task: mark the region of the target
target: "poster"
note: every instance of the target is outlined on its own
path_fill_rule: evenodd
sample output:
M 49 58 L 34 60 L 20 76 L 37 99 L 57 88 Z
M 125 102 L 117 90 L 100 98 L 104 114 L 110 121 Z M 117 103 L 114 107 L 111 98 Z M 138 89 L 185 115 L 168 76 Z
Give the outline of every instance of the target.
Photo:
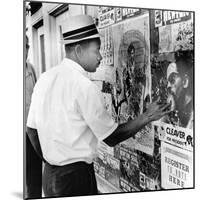
M 162 10 L 155 10 L 154 13 L 154 21 L 155 27 L 159 27 L 162 26 L 163 22 L 162 15 Z
M 193 156 L 192 152 L 179 148 L 167 143 L 163 142 L 161 142 L 161 166 L 162 184 L 162 188 L 167 189 L 189 188 L 191 188 L 194 186 L 193 183 Z
M 107 155 L 106 159 L 105 172 L 105 179 L 110 183 L 116 187 L 119 188 L 119 184 L 120 172 L 120 161 L 112 156 L 111 155 Z
M 193 21 L 191 18 L 190 20 L 174 24 L 163 26 L 159 27 L 159 53 L 169 52 L 182 51 L 189 50 L 193 50 L 194 48 L 194 44 L 193 25 Z
M 166 11 L 160 10 L 155 10 L 154 13 L 154 17 L 155 15 L 154 19 L 155 27 L 157 27 L 173 24 L 178 23 L 184 21 L 186 21 L 192 18 L 192 12 L 176 11 L 170 11 L 164 10 Z
M 142 189 L 143 190 L 156 190 L 160 189 L 159 184 L 157 179 L 153 179 L 145 175 L 144 173 L 140 172 L 140 186 Z
M 150 103 L 151 93 L 150 95 L 151 87 L 151 81 L 149 53 L 149 25 L 148 21 L 149 19 L 148 14 L 142 16 L 134 18 L 128 19 L 122 23 L 120 23 L 113 25 L 113 41 L 115 45 L 114 54 L 114 65 L 116 69 L 115 76 L 116 79 L 114 87 L 116 88 L 116 97 L 118 101 L 117 115 L 118 115 L 120 123 L 125 122 L 130 119 L 134 119 L 136 117 L 144 111 L 146 104 Z
M 162 122 L 154 122 L 153 124 L 158 127 L 157 130 L 159 135 L 159 139 L 165 142 L 167 142 L 173 145 L 178 147 L 192 152 L 193 150 L 194 145 L 193 136 L 193 131 L 190 129 L 180 127 L 169 124 Z
M 95 172 L 99 174 L 100 176 L 104 178 L 110 183 L 116 187 L 119 188 L 120 167 L 120 163 L 119 159 L 115 158 L 114 155 L 114 147 L 110 147 L 103 142 L 99 142 L 98 147 L 98 154 L 99 154 L 98 158 L 95 159 Z
M 121 143 L 122 144 L 126 146 L 127 148 L 131 149 L 135 149 L 143 152 L 149 155 L 153 156 L 154 148 L 154 132 L 153 128 L 151 124 L 148 124 L 136 134 L 134 138 L 133 137 Z
M 119 123 L 127 122 L 129 120 L 133 119 L 144 112 L 147 108 L 151 100 L 151 82 L 149 42 L 149 24 L 148 22 L 149 18 L 148 13 L 144 15 L 139 17 L 132 18 L 120 23 L 113 25 L 113 41 L 115 45 L 114 56 L 114 65 L 116 69 L 116 73 L 115 75 L 116 81 L 114 85 L 113 100 L 114 98 L 113 105 L 115 108 L 115 113 L 117 117 Z M 135 148 L 151 155 L 152 155 L 154 143 L 153 142 L 154 137 L 152 133 L 151 126 L 149 125 L 139 132 L 134 139 L 132 138 L 124 142 L 131 148 Z
M 99 33 L 101 37 L 101 45 L 100 52 L 102 56 L 103 60 L 101 61 L 101 65 L 99 66 L 112 66 L 114 61 L 114 54 L 113 50 L 114 52 L 113 39 L 112 30 L 110 26 L 108 27 L 107 27 L 99 29 Z
M 122 19 L 126 19 L 126 18 L 139 15 L 141 13 L 141 9 L 137 8 L 122 8 Z
M 153 57 L 151 65 L 152 79 L 152 101 L 158 100 L 162 103 L 169 103 L 171 107 L 170 108 L 171 112 L 160 120 L 164 122 L 175 126 L 189 129 L 193 130 L 194 116 L 193 109 L 194 105 L 193 92 L 193 88 L 194 84 L 193 79 L 193 72 L 194 68 L 193 57 L 193 51 L 188 50 L 186 51 L 172 52 L 158 55 Z
M 172 52 L 173 50 L 172 34 L 172 26 L 170 25 L 166 26 L 163 26 L 159 28 L 159 53 L 168 52 Z
M 122 19 L 122 8 L 118 7 L 116 9 L 115 7 L 115 12 L 116 18 L 115 16 L 116 22 L 123 20 Z
M 193 26 L 194 28 L 193 19 L 193 15 L 190 13 L 192 17 L 191 19 L 186 21 L 174 24 L 172 28 L 172 33 L 173 37 L 172 41 L 173 45 L 173 51 L 178 51 L 193 50 L 194 48 L 194 36 L 193 31 L 194 33 Z
M 154 13 L 154 21 L 155 27 L 158 27 L 159 31 L 159 53 L 181 51 L 189 50 L 193 50 L 194 48 L 194 38 L 193 31 L 194 33 L 193 26 L 194 26 L 193 21 L 193 13 L 191 12 L 183 12 L 169 11 L 155 10 Z
M 114 156 L 114 147 L 110 147 L 102 141 L 101 140 L 98 144 L 98 152 L 103 152 L 112 156 Z
M 159 190 L 161 187 L 161 182 L 160 177 L 161 179 L 160 168 L 160 158 L 158 158 L 159 160 L 158 164 L 157 162 L 157 157 L 156 159 L 157 154 L 156 151 L 154 156 L 151 156 L 141 151 L 130 149 L 123 144 L 121 144 L 120 151 L 120 187 L 123 191 L 131 191 L 152 190 Z
M 99 7 L 98 14 L 99 24 L 99 28 L 102 28 L 110 25 L 115 23 L 115 9 L 112 7 Z
M 185 21 L 191 18 L 191 12 L 185 12 L 181 11 L 183 12 L 177 11 L 163 11 L 163 25 L 166 25 L 175 23 L 183 21 Z
M 112 103 L 111 94 L 109 93 L 102 93 L 103 98 L 104 102 L 105 109 L 107 110 L 110 115 L 112 115 Z
M 136 134 L 135 139 L 135 149 L 139 150 L 147 154 L 152 155 L 153 155 L 154 147 L 154 132 L 151 124 L 146 125 L 141 131 L 140 131 Z
M 129 192 L 140 191 L 140 189 L 139 189 L 132 184 L 128 182 L 128 181 L 121 177 L 120 178 L 119 182 L 120 180 L 120 186 L 121 190 L 125 192 Z
M 137 153 L 133 150 L 126 148 L 128 147 L 122 146 L 120 148 L 120 187 L 123 191 L 133 191 L 138 190 L 140 189 L 139 170 L 139 165 L 137 157 Z

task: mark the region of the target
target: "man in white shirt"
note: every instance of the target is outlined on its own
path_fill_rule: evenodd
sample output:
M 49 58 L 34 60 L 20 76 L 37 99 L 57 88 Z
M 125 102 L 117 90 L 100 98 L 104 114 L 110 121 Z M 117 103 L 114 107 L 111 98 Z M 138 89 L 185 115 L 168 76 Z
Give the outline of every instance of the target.
M 100 52 L 100 38 L 92 17 L 85 15 L 71 17 L 63 25 L 62 29 L 63 33 L 63 44 L 65 45 L 66 57 L 59 65 L 42 74 L 34 89 L 30 110 L 27 123 L 29 135 L 33 145 L 42 159 L 46 161 L 44 169 L 43 180 L 43 189 L 46 197 L 65 196 L 71 196 L 97 194 L 97 189 L 95 176 L 92 161 L 97 155 L 97 141 L 103 141 L 111 147 L 133 136 L 142 128 L 147 124 L 164 116 L 167 112 L 168 104 L 162 105 L 155 103 L 151 104 L 145 113 L 141 115 L 136 119 L 120 125 L 114 122 L 112 118 L 105 110 L 101 93 L 97 87 L 87 76 L 87 72 L 95 72 L 102 59 Z

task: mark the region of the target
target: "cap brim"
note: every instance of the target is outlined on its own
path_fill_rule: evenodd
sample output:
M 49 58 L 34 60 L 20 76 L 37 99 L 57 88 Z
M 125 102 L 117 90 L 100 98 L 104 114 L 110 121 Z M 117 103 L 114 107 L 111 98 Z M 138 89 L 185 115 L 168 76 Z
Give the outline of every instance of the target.
M 170 63 L 167 69 L 167 80 L 172 73 L 178 73 L 176 65 L 176 63 Z
M 96 38 L 100 38 L 100 34 L 99 33 L 88 37 L 86 37 L 81 39 L 73 40 L 63 40 L 63 39 L 59 42 L 62 44 L 70 44 L 85 40 Z

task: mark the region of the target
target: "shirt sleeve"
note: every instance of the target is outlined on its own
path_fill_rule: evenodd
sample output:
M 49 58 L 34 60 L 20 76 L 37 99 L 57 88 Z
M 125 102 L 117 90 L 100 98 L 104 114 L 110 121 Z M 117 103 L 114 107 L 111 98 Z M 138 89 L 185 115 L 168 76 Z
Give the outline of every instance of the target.
M 95 84 L 91 83 L 87 88 L 82 89 L 77 100 L 78 101 L 78 105 L 81 113 L 86 122 L 97 138 L 101 141 L 103 140 L 113 133 L 113 131 L 117 128 L 118 124 L 113 120 L 111 115 L 106 110 L 103 102 L 103 98 L 101 93 L 97 86 Z

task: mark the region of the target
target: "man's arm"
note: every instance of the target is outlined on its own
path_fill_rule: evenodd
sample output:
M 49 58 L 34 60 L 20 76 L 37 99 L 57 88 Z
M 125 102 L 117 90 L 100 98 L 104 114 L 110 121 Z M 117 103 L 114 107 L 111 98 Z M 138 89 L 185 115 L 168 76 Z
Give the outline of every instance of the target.
M 34 149 L 40 158 L 45 162 L 47 161 L 43 158 L 43 156 L 39 140 L 38 135 L 38 133 L 36 129 L 34 129 L 27 127 L 27 134 Z
M 104 140 L 105 143 L 110 146 L 114 146 L 119 143 L 131 137 L 135 136 L 136 133 L 143 128 L 149 123 L 153 121 L 157 120 L 161 118 L 165 115 L 169 113 L 168 109 L 170 106 L 170 104 L 166 104 L 162 105 L 156 102 L 151 104 L 150 104 L 146 112 L 138 116 L 136 119 L 128 121 L 127 123 L 121 124 L 120 124 L 114 132 Z

